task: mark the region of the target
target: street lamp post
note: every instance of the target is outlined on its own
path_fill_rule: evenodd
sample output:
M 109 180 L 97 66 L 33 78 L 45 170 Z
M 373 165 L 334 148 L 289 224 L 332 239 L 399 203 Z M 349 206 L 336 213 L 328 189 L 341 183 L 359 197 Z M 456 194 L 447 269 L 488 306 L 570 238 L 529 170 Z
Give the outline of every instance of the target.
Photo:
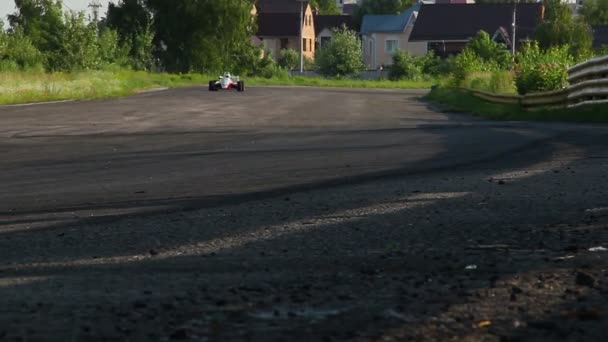
M 304 24 L 303 20 L 304 2 L 308 0 L 296 0 L 301 3 L 300 4 L 300 38 L 299 36 L 300 44 L 300 73 L 302 76 L 303 72 L 303 43 L 303 28 Z

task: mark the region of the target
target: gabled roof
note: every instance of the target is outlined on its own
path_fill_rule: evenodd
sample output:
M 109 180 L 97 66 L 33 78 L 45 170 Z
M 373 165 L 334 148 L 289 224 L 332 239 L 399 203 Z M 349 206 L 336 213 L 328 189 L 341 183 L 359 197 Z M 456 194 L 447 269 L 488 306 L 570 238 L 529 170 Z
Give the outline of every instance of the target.
M 300 32 L 300 28 L 299 26 L 300 20 L 299 13 L 260 13 L 257 17 L 257 25 L 258 27 L 257 36 L 273 36 L 278 37 L 299 36 Z
M 354 23 L 352 17 L 347 15 L 318 15 L 314 17 L 315 31 L 317 35 L 326 28 L 329 29 L 341 28 L 343 24 L 349 29 L 354 30 Z
M 512 22 L 513 4 L 422 4 L 410 38 L 411 41 L 468 40 L 482 29 L 492 35 L 500 27 L 508 28 L 509 36 Z M 531 37 L 543 16 L 543 7 L 541 3 L 522 3 L 517 5 L 517 33 L 518 41 Z
M 593 47 L 595 48 L 599 48 L 603 46 L 604 45 L 608 45 L 608 26 L 602 25 L 594 25 L 593 27 L 592 25 L 593 39 Z
M 403 32 L 408 24 L 411 17 L 420 9 L 420 5 L 418 4 L 411 7 L 400 14 L 396 15 L 364 15 L 361 27 L 361 33 L 364 34 L 379 32 Z
M 301 5 L 299 1 L 293 0 L 256 0 L 255 4 L 258 11 L 258 13 L 300 13 Z M 304 8 L 308 7 L 308 1 L 304 1 Z

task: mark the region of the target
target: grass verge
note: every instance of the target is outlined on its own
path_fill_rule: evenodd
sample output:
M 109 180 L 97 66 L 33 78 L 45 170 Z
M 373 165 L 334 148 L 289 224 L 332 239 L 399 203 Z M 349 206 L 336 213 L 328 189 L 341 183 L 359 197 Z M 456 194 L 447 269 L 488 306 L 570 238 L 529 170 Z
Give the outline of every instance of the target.
M 159 87 L 175 87 L 189 85 L 207 85 L 209 80 L 217 77 L 201 74 L 180 74 L 152 73 L 122 70 L 119 71 L 97 71 L 77 73 L 46 73 L 4 72 L 0 73 L 0 104 L 11 104 L 41 102 L 74 99 L 93 99 L 125 96 L 133 94 L 144 89 Z M 339 87 L 385 88 L 428 88 L 434 83 L 430 81 L 404 81 L 372 80 L 332 79 L 297 77 L 277 78 L 268 79 L 262 78 L 244 78 L 248 85 L 257 85 Z
M 158 87 L 174 87 L 192 84 L 206 84 L 209 80 L 208 76 L 195 74 L 179 75 L 130 71 L 95 71 L 83 73 L 44 73 L 6 72 L 0 73 L 0 104 L 10 104 L 53 101 L 73 99 L 95 99 L 130 95 L 142 89 Z
M 479 117 L 496 120 L 529 121 L 552 121 L 608 123 L 608 111 L 606 111 L 606 106 L 589 106 L 573 109 L 558 109 L 531 111 L 526 111 L 518 105 L 498 104 L 489 102 L 474 96 L 463 90 L 452 88 L 443 88 L 441 87 L 434 90 L 423 98 L 437 105 L 448 111 L 455 112 L 469 113 Z
M 262 78 L 248 78 L 246 81 L 251 85 L 282 86 L 303 86 L 326 87 L 364 88 L 377 88 L 400 89 L 416 89 L 429 88 L 437 82 L 431 81 L 409 81 L 405 80 L 401 81 L 379 80 L 342 79 L 330 79 L 311 77 L 305 77 L 293 76 L 295 77 L 283 78 L 274 78 L 270 79 Z

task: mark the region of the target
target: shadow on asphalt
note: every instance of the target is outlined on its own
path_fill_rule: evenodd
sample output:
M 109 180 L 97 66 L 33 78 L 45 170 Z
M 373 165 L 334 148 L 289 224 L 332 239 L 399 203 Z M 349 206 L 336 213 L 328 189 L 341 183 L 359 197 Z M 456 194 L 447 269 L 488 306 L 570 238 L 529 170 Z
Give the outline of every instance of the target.
M 125 277 L 141 288 L 125 288 L 102 282 L 99 288 L 85 290 L 119 296 L 123 303 L 79 303 L 79 295 L 73 295 L 74 301 L 55 305 L 79 308 L 85 316 L 77 319 L 84 327 L 78 337 L 136 337 L 144 330 L 149 338 L 170 334 L 175 338 L 197 331 L 218 340 L 238 338 L 260 340 L 271 337 L 305 340 L 324 338 L 351 339 L 477 339 L 491 336 L 503 339 L 599 339 L 606 326 L 606 282 L 598 281 L 587 287 L 573 284 L 578 269 L 596 279 L 605 277 L 605 262 L 584 249 L 606 240 L 606 228 L 585 228 L 603 224 L 598 217 L 583 220 L 584 209 L 604 204 L 603 193 L 559 197 L 559 188 L 576 189 L 577 180 L 567 176 L 577 163 L 547 169 L 535 174 L 514 179 L 497 177 L 501 172 L 533 169 L 559 155 L 562 144 L 574 148 L 579 161 L 607 144 L 604 136 L 585 136 L 572 132 L 544 140 L 531 140 L 529 144 L 474 161 L 441 164 L 442 159 L 450 160 L 451 134 L 442 142 L 446 150 L 434 157 L 433 167 L 413 171 L 411 164 L 396 169 L 246 194 L 117 203 L 103 208 L 153 208 L 144 214 L 109 215 L 101 219 L 78 218 L 67 224 L 59 224 L 37 230 L 0 233 L 6 244 L 24 244 L 38 233 L 49 239 L 47 245 L 39 248 L 46 256 L 4 255 L 0 278 L 49 277 L 32 283 L 0 287 L 0 297 L 11 298 L 27 292 L 27 298 L 18 298 L 22 311 L 0 313 L 0 337 L 22 334 L 20 326 L 34 338 L 47 330 L 72 334 L 72 327 L 63 331 L 65 317 L 45 309 L 48 298 L 36 297 L 40 288 L 54 287 L 71 277 Z M 83 265 L 33 265 L 13 270 L 13 266 L 34 260 L 46 263 L 70 262 L 93 257 L 100 260 L 150 253 L 153 249 L 158 257 Z M 104 241 L 121 235 L 110 227 L 125 220 L 142 226 L 129 234 L 130 243 L 107 250 Z M 210 241 L 226 242 L 226 248 L 209 247 L 209 253 L 165 256 L 161 253 L 189 245 L 204 244 Z M 193 278 L 170 286 L 139 279 L 151 271 Z M 56 241 L 68 238 L 76 226 L 82 235 L 101 241 L 85 250 Z M 339 311 L 312 319 L 295 311 L 297 307 L 333 308 Z M 171 213 L 174 225 L 146 229 L 145 221 Z M 108 328 L 95 327 L 100 310 L 122 322 Z M 374 185 L 391 181 L 398 181 L 400 186 L 378 198 Z M 518 139 L 517 132 L 487 127 L 507 139 Z M 357 198 L 340 196 L 340 192 L 353 186 L 361 188 Z M 206 218 L 189 215 L 199 209 L 214 215 L 209 226 Z M 5 215 L 0 224 L 29 223 Z M 274 314 L 275 319 L 251 317 L 251 312 Z M 157 295 L 142 306 L 143 290 Z M 297 228 L 273 235 L 283 224 Z M 196 317 L 198 326 L 183 328 Z M 281 309 L 293 312 L 283 320 Z M 270 237 L 259 231 L 270 227 Z M 476 265 L 476 270 L 465 270 L 466 265 Z M 477 184 L 466 181 L 479 176 Z M 559 259 L 572 254 L 573 259 Z M 77 209 L 98 209 L 94 206 Z

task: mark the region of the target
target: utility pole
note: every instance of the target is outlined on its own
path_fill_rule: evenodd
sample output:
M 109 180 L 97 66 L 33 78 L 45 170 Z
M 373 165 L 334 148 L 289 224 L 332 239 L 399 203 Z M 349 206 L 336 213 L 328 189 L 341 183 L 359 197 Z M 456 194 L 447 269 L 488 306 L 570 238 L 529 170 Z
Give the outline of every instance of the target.
M 515 58 L 516 48 L 516 36 L 517 16 L 517 2 L 514 2 L 513 6 L 512 27 L 512 35 L 511 39 L 512 51 L 512 55 L 513 59 Z
M 303 28 L 304 24 L 303 19 L 303 11 L 304 7 L 303 5 L 306 0 L 296 0 L 301 3 L 300 4 L 300 55 L 300 75 L 304 74 L 303 73 L 303 46 L 304 48 L 303 41 Z
M 98 22 L 99 16 L 99 8 L 103 7 L 102 6 L 99 1 L 100 0 L 92 0 L 88 7 L 91 7 L 93 12 L 93 20 L 96 24 Z

